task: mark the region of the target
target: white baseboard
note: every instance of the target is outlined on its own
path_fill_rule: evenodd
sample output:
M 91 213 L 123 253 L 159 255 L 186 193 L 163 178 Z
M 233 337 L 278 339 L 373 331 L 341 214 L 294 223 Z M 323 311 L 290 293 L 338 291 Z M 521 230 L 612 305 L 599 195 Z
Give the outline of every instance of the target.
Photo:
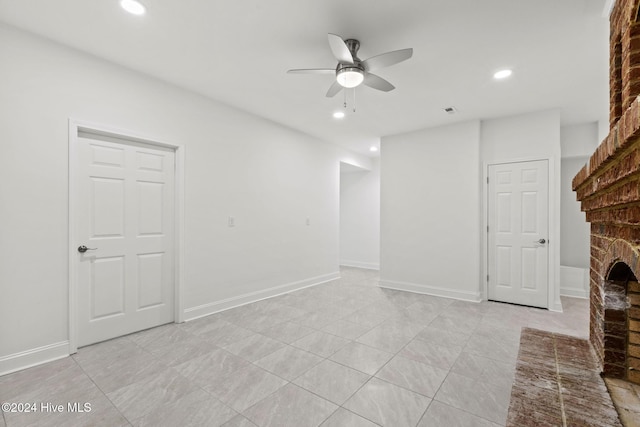
M 290 292 L 317 285 L 340 278 L 339 272 L 332 273 L 282 285 L 246 294 L 185 309 L 184 312 L 184 320 L 187 321 L 193 320 L 232 308 L 262 300 Z
M 184 310 L 185 320 L 192 320 L 231 308 L 272 297 L 293 291 L 317 285 L 340 278 L 339 271 L 329 274 L 315 277 L 300 281 L 278 286 L 212 303 L 202 305 Z M 0 358 L 0 376 L 70 356 L 69 341 L 64 341 L 1 357 Z
M 69 356 L 69 341 L 65 341 L 56 343 L 5 356 L 0 357 L 0 376 L 52 361 Z
M 550 311 L 554 312 L 563 313 L 564 311 L 561 300 L 559 298 L 556 302 L 555 300 L 548 309 Z
M 560 293 L 562 296 L 566 296 L 578 298 L 589 298 L 589 271 L 588 269 L 565 266 L 560 266 Z
M 385 288 L 418 293 L 467 301 L 476 302 L 480 302 L 481 300 L 480 292 L 472 292 L 455 290 L 431 286 L 419 284 L 386 280 L 379 280 L 379 286 Z
M 379 263 L 364 262 L 360 261 L 346 260 L 342 260 L 344 261 L 340 261 L 340 266 L 353 267 L 367 269 L 375 270 L 379 270 L 380 268 Z

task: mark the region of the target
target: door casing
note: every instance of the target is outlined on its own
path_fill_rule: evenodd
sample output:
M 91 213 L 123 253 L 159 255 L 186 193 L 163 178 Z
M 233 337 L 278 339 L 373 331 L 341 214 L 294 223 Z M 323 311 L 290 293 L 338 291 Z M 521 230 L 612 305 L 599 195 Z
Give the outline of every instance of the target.
M 561 312 L 562 308 L 559 296 L 559 260 L 560 242 L 558 225 L 559 221 L 559 203 L 557 199 L 559 192 L 559 179 L 557 175 L 554 157 L 533 157 L 529 158 L 518 158 L 487 162 L 483 162 L 481 187 L 483 195 L 482 200 L 481 239 L 482 269 L 480 278 L 482 299 L 487 301 L 488 291 L 488 282 L 487 278 L 489 270 L 488 261 L 488 220 L 489 196 L 488 187 L 489 165 L 494 165 L 544 160 L 548 161 L 548 183 L 549 187 L 548 198 L 549 223 L 548 238 L 548 282 L 549 286 L 548 299 L 548 310 Z
M 185 150 L 184 146 L 171 143 L 163 142 L 159 139 L 115 127 L 98 124 L 71 118 L 69 122 L 69 162 L 68 171 L 69 187 L 68 192 L 69 205 L 68 226 L 69 236 L 67 245 L 69 261 L 69 354 L 77 353 L 78 344 L 78 279 L 77 275 L 78 267 L 78 259 L 75 255 L 79 243 L 75 228 L 77 207 L 79 202 L 76 198 L 78 189 L 76 182 L 77 176 L 76 167 L 78 136 L 80 132 L 112 137 L 136 143 L 140 143 L 174 150 L 175 156 L 174 237 L 174 293 L 174 323 L 180 323 L 184 321 L 184 316 L 182 292 L 184 272 L 184 169 Z

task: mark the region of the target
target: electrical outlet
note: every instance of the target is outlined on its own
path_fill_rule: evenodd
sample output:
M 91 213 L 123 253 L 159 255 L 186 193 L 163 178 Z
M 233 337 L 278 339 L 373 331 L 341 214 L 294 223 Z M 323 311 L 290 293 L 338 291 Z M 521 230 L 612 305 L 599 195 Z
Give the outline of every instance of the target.
M 228 226 L 230 227 L 234 227 L 235 225 L 235 218 L 231 216 L 229 216 L 228 219 Z
M 306 225 L 309 226 L 310 224 L 310 219 L 308 216 L 306 219 Z

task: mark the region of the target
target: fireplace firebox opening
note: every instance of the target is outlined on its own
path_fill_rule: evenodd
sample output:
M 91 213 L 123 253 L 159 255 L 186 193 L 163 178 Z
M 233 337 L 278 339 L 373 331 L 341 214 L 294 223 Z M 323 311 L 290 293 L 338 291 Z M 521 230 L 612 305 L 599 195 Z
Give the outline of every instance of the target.
M 640 287 L 633 271 L 626 263 L 618 261 L 614 263 L 608 273 L 603 287 L 604 295 L 604 323 L 603 327 L 604 337 L 604 353 L 603 374 L 608 377 L 624 379 L 636 383 L 640 383 Z

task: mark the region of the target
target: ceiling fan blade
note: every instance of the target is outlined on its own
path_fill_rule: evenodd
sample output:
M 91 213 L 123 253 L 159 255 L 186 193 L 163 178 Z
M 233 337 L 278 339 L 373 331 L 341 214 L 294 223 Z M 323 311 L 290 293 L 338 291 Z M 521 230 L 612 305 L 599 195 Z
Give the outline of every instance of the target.
M 353 64 L 354 62 L 352 55 L 350 51 L 344 41 L 340 36 L 333 34 L 329 33 L 328 38 L 329 44 L 333 54 L 339 62 L 349 64 Z
M 335 74 L 335 69 L 291 69 L 287 71 L 287 73 L 296 74 Z
M 334 81 L 334 82 L 331 86 L 327 92 L 326 97 L 333 97 L 343 89 L 343 86 L 341 85 L 336 81 Z
M 374 74 L 368 73 L 365 76 L 363 83 L 367 86 L 372 88 L 386 92 L 387 92 L 392 90 L 396 88 L 390 83 L 386 80 Z
M 385 53 L 369 58 L 362 63 L 368 71 L 374 71 L 378 69 L 399 63 L 412 57 L 413 51 L 412 47 L 407 49 L 398 50 Z

